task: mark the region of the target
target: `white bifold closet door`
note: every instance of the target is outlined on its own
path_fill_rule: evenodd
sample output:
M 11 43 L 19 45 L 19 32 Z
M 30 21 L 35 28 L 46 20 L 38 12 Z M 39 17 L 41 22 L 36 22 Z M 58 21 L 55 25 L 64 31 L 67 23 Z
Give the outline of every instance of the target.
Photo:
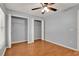
M 5 46 L 5 15 L 1 8 L 0 9 L 0 50 L 3 46 L 4 44 Z
M 12 37 L 11 42 L 13 42 L 14 43 L 27 41 L 27 21 L 28 20 L 17 17 L 12 17 Z
M 35 20 L 34 23 L 34 38 L 35 40 L 40 39 L 42 39 L 42 34 L 41 36 L 42 31 L 41 24 L 42 24 L 40 20 Z

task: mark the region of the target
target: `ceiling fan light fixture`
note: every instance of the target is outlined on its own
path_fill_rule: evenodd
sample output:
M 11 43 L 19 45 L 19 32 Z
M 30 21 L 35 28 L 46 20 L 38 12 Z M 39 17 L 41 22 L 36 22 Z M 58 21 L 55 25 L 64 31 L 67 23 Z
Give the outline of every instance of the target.
M 48 12 L 49 12 L 49 9 L 46 7 L 44 7 L 44 10 Z
M 44 10 L 43 8 L 42 12 L 46 11 Z

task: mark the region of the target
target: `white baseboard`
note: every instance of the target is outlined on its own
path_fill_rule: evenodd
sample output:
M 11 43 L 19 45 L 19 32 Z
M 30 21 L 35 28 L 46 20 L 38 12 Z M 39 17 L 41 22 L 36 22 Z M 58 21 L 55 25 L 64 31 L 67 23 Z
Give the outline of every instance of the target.
M 12 42 L 11 44 L 19 43 L 24 42 L 28 41 L 27 40 L 24 40 L 20 41 Z
M 3 52 L 2 56 L 4 56 L 7 48 L 5 48 Z
M 34 43 L 34 41 L 29 41 L 31 42 L 27 42 L 29 43 L 27 44 Z
M 65 47 L 65 48 L 70 49 L 75 51 L 79 51 L 78 49 L 76 49 L 66 46 L 65 45 L 54 42 L 53 42 L 49 40 L 45 40 L 47 41 L 60 46 Z

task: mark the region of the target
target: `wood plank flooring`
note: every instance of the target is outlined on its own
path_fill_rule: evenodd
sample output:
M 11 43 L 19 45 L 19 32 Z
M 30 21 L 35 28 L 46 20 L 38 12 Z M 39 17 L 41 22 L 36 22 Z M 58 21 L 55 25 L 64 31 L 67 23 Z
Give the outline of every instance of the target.
M 5 56 L 79 56 L 79 52 L 77 51 L 75 51 L 62 47 L 51 43 L 43 40 L 37 40 L 33 43 L 29 44 L 27 44 L 27 42 L 20 43 L 14 44 L 12 44 L 12 48 L 8 48 L 6 51 Z

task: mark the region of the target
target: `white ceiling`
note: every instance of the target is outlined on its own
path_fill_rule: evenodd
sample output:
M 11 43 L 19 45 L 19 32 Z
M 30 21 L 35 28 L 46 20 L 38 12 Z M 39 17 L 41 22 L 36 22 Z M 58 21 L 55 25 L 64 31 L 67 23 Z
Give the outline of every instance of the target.
M 33 11 L 30 9 L 34 8 L 39 7 L 42 5 L 39 3 L 7 3 L 5 4 L 8 9 L 17 11 L 27 13 L 31 15 L 42 17 L 45 17 L 54 13 L 57 13 L 55 12 L 51 11 L 49 12 L 44 13 L 46 14 L 41 14 L 41 9 Z M 51 6 L 58 9 L 58 11 L 62 11 L 63 10 L 71 7 L 77 5 L 77 3 L 57 3 Z

